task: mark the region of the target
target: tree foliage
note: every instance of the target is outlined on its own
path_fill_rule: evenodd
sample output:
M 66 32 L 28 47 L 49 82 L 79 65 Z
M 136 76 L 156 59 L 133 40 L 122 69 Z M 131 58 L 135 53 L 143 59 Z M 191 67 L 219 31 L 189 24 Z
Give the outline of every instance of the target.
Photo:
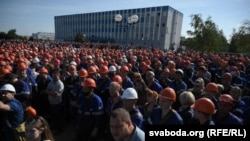
M 75 41 L 78 42 L 82 42 L 80 43 L 86 42 L 86 37 L 84 37 L 83 33 L 79 32 L 81 33 L 78 33 L 75 37 Z
M 10 39 L 14 39 L 17 40 L 15 39 L 23 40 L 27 40 L 27 37 L 18 35 L 16 33 L 16 29 L 12 29 L 10 30 L 6 33 L 4 32 L 0 32 L 0 39 L 6 39 L 6 40 Z
M 223 36 L 223 31 L 218 29 L 217 25 L 212 21 L 211 17 L 208 17 L 204 22 L 200 14 L 193 14 L 195 15 L 191 15 L 191 21 L 190 25 L 195 29 L 192 31 L 190 30 L 186 33 L 192 37 L 190 38 L 184 42 L 184 45 L 191 49 L 202 51 L 211 51 L 213 52 L 224 51 L 228 50 L 227 45 L 228 47 L 227 41 L 224 35 Z
M 233 33 L 230 41 L 229 51 L 232 52 L 246 53 L 247 51 L 249 54 L 250 50 L 250 20 L 245 20 L 242 25 L 238 28 L 238 31 L 235 30 L 237 29 L 233 29 Z

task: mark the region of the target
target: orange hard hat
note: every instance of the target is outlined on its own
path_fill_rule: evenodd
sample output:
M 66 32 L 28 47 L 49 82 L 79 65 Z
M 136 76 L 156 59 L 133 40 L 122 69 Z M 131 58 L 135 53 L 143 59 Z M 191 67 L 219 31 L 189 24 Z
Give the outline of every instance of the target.
M 129 70 L 128 66 L 124 65 L 120 68 L 120 71 L 127 72 L 129 72 Z
M 88 75 L 88 73 L 86 69 L 82 69 L 78 72 L 78 76 L 81 77 L 87 77 Z
M 96 73 L 97 71 L 95 66 L 92 66 L 88 67 L 88 73 Z
M 31 106 L 28 106 L 26 109 L 26 114 L 29 116 L 36 116 L 37 114 L 36 110 Z
M 7 65 L 6 61 L 0 61 L 0 66 L 6 66 Z
M 11 72 L 13 71 L 13 69 L 11 65 L 7 65 L 3 67 L 7 69 Z
M 227 94 L 222 94 L 218 99 L 219 102 L 230 103 L 228 104 L 234 105 L 234 100 L 231 95 Z
M 214 114 L 216 112 L 214 103 L 208 98 L 199 98 L 199 99 L 195 101 L 195 103 L 191 106 L 194 110 L 205 113 L 210 114 Z
M 44 67 L 42 67 L 39 71 L 40 74 L 48 74 L 48 70 Z
M 118 83 L 121 84 L 122 84 L 123 81 L 121 76 L 120 75 L 116 75 L 113 77 L 113 81 Z
M 168 87 L 164 89 L 160 92 L 159 98 L 161 99 L 165 99 L 170 100 L 175 102 L 176 100 L 176 94 L 174 90 L 175 89 L 173 89 L 169 87 Z
M 96 81 L 95 83 L 94 79 L 90 78 L 86 78 L 88 79 L 85 79 L 83 83 L 83 87 L 91 87 L 96 88 Z
M 218 87 L 216 83 L 211 82 L 206 85 L 206 90 L 212 91 L 216 93 L 218 93 Z
M 4 76 L 6 74 L 11 73 L 10 70 L 9 70 L 5 68 L 1 68 L 0 71 L 0 76 Z
M 103 65 L 102 65 L 99 70 L 100 73 L 108 73 L 109 72 L 108 67 L 109 66 Z
M 23 70 L 27 69 L 27 65 L 23 62 L 22 62 L 18 64 L 18 69 Z

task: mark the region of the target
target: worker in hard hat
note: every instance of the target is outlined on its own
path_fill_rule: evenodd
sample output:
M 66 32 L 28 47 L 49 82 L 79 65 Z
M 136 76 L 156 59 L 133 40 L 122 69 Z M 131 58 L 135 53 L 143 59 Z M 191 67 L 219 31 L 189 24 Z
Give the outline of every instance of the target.
M 123 101 L 123 108 L 127 110 L 130 114 L 130 115 L 132 122 L 140 128 L 142 129 L 143 125 L 143 116 L 140 111 L 138 107 L 136 105 L 138 99 L 138 95 L 135 89 L 133 88 L 128 88 L 124 90 L 122 95 L 121 97 Z
M 219 102 L 218 109 L 213 117 L 214 120 L 216 125 L 243 125 L 243 121 L 237 116 L 231 112 L 234 106 L 234 100 L 231 95 L 227 94 L 222 94 L 218 99 L 218 104 Z
M 202 98 L 200 98 L 197 100 L 195 102 L 192 106 L 192 107 L 194 110 L 194 118 L 199 121 L 198 122 L 194 124 L 203 125 L 215 125 L 215 124 L 212 118 L 212 115 L 215 114 L 216 111 L 214 103 L 208 98 L 204 97 Z M 193 124 L 195 123 L 190 123 Z
M 100 130 L 102 125 L 103 109 L 103 102 L 101 98 L 96 94 L 95 95 L 94 90 L 96 87 L 96 82 L 91 78 L 86 78 L 82 84 L 82 91 L 81 95 L 78 99 L 78 104 L 77 102 L 78 107 L 78 111 L 77 128 L 77 133 L 76 140 L 82 140 L 91 141 L 96 140 L 96 139 L 101 131 Z
M 15 136 L 13 132 L 13 128 L 15 128 L 21 124 L 23 122 L 24 118 L 24 110 L 20 101 L 15 98 L 16 91 L 14 86 L 11 84 L 4 84 L 0 89 L 1 98 L 0 103 L 0 110 L 4 112 L 4 119 L 3 126 L 4 138 L 1 138 L 1 140 L 12 141 L 16 141 L 15 138 Z
M 159 108 L 155 108 L 152 112 L 150 119 L 151 124 L 154 125 L 183 125 L 183 120 L 179 113 L 175 110 L 172 107 L 172 106 L 176 100 L 176 94 L 173 88 L 167 87 L 160 92 L 159 97 Z

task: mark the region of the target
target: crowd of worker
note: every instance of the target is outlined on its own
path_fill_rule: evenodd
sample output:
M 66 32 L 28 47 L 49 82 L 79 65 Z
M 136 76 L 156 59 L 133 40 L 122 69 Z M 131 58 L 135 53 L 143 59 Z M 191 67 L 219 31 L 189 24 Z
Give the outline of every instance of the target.
M 80 44 L 69 42 L 44 42 L 0 41 L 0 87 L 1 95 L 0 106 L 1 132 L 0 137 L 6 134 L 7 128 L 15 127 L 25 120 L 25 109 L 31 105 L 37 111 L 37 115 L 41 116 L 47 121 L 54 135 L 63 134 L 64 124 L 73 123 L 77 133 L 76 140 L 118 140 L 122 138 L 129 138 L 136 133 L 137 137 L 132 136 L 134 140 L 143 140 L 145 126 L 152 125 L 245 125 L 250 123 L 250 56 L 245 55 L 192 51 L 187 50 L 179 52 L 162 50 L 157 48 L 129 47 L 125 49 L 116 44 L 104 43 L 86 43 Z M 6 98 L 8 93 L 14 93 L 13 98 Z M 15 110 L 20 112 L 14 114 Z

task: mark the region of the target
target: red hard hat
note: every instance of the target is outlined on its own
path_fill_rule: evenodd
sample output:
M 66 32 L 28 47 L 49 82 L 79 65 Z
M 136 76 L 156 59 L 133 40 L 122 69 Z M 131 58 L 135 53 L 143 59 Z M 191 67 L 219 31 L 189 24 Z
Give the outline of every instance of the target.
M 32 107 L 30 106 L 29 105 L 26 109 L 26 114 L 29 116 L 36 116 L 37 114 L 36 110 Z
M 48 70 L 44 67 L 42 67 L 39 72 L 39 73 L 44 74 L 48 74 Z
M 18 64 L 18 69 L 23 70 L 27 69 L 27 65 L 23 62 L 22 62 Z
M 108 73 L 109 72 L 108 67 L 109 66 L 104 65 L 103 64 L 100 68 L 99 72 L 102 73 Z
M 197 111 L 209 114 L 214 114 L 216 112 L 214 103 L 208 98 L 199 98 L 192 106 L 193 109 Z
M 173 89 L 169 87 L 164 89 L 160 92 L 159 98 L 161 99 L 165 99 L 170 100 L 175 102 L 176 100 L 176 94 L 174 90 L 175 89 Z
M 89 78 L 85 79 L 83 83 L 83 87 L 91 87 L 96 88 L 96 83 L 92 78 Z
M 96 73 L 97 71 L 95 66 L 92 66 L 88 67 L 88 73 Z
M 88 75 L 88 73 L 86 69 L 82 69 L 78 72 L 78 76 L 81 77 L 87 77 Z
M 122 84 L 123 81 L 121 76 L 120 75 L 116 75 L 113 77 L 113 81 L 118 83 L 121 84 Z

